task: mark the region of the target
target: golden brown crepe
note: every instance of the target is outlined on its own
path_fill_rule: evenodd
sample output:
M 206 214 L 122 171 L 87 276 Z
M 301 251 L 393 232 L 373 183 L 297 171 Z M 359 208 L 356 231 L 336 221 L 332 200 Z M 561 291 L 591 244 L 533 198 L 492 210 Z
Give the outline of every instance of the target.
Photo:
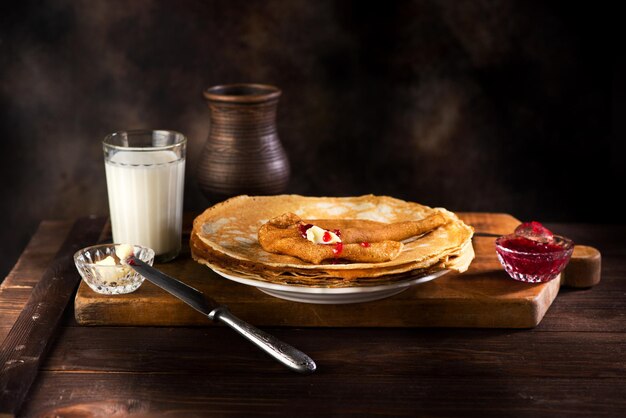
M 340 230 L 342 242 L 347 243 L 356 243 L 367 242 L 371 243 L 387 241 L 401 241 L 422 235 L 433 230 L 438 227 L 443 225 L 449 221 L 443 214 L 436 212 L 423 219 L 390 223 L 377 222 L 368 220 L 356 219 L 319 219 L 302 221 L 306 224 L 312 224 L 327 230 Z
M 190 241 L 193 259 L 214 269 L 249 278 L 283 284 L 324 287 L 343 287 L 379 284 L 427 274 L 444 269 L 466 270 L 474 255 L 471 243 L 473 229 L 461 221 L 453 213 L 441 208 L 435 209 L 389 197 L 368 195 L 364 196 L 339 198 L 282 195 L 278 196 L 238 196 L 209 208 L 195 219 Z M 404 240 L 401 252 L 392 260 L 377 263 L 361 262 L 345 262 L 332 259 L 316 265 L 289 255 L 267 253 L 257 240 L 257 230 L 270 219 L 289 211 L 304 219 L 320 220 L 318 226 L 330 228 L 348 219 L 362 221 L 364 225 L 375 226 L 381 223 L 390 224 L 401 222 L 421 221 L 439 213 L 446 222 L 425 235 Z
M 417 278 L 446 269 L 458 271 L 464 271 L 474 257 L 473 249 L 471 242 L 457 254 L 453 254 L 427 268 L 412 267 L 411 265 L 404 265 L 397 268 L 376 269 L 334 270 L 283 270 L 269 267 L 256 263 L 245 264 L 212 252 L 205 247 L 197 236 L 192 235 L 190 242 L 193 256 L 196 261 L 209 267 L 214 270 L 244 278 L 263 281 L 276 284 L 315 287 L 355 287 L 372 286 L 388 284 L 400 280 Z
M 403 246 L 399 241 L 377 239 L 384 237 L 384 232 L 379 224 L 366 230 L 363 226 L 356 228 L 364 221 L 341 221 L 341 225 L 346 227 L 341 230 L 334 228 L 341 236 L 341 242 L 333 244 L 316 244 L 302 236 L 304 229 L 309 225 L 321 225 L 316 221 L 303 221 L 296 215 L 292 213 L 285 213 L 268 221 L 259 228 L 258 237 L 259 242 L 264 250 L 272 253 L 290 255 L 311 263 L 318 264 L 324 260 L 335 259 L 368 263 L 374 263 L 392 260 L 398 256 Z M 335 223 L 331 221 L 321 222 L 327 225 L 339 226 L 339 222 Z M 359 240 L 352 240 L 358 237 L 364 237 Z M 388 228 L 393 232 L 394 228 Z M 372 231 L 368 235 L 367 231 Z M 348 237 L 343 236 L 347 233 Z

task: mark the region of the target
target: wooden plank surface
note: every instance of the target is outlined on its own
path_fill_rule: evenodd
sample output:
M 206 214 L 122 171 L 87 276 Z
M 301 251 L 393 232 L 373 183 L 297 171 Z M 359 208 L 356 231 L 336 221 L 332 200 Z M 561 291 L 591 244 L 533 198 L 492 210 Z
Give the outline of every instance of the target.
M 81 278 L 75 269 L 72 256 L 80 248 L 98 240 L 101 235 L 104 221 L 96 222 L 92 219 L 81 219 L 76 222 L 54 260 L 40 279 L 33 287 L 29 298 L 0 347 L 0 414 L 14 414 L 18 411 L 25 396 L 37 374 L 39 366 L 54 338 L 54 333 L 61 317 Z
M 258 373 L 242 376 L 219 375 L 219 381 L 202 374 L 186 375 L 184 381 L 178 380 L 174 391 L 171 376 L 158 374 L 120 376 L 108 373 L 93 373 L 89 377 L 93 383 L 77 388 L 77 379 L 69 373 L 42 372 L 42 381 L 47 383 L 35 389 L 36 395 L 23 411 L 25 416 L 66 417 L 153 416 L 195 417 L 214 416 L 387 416 L 431 416 L 532 417 L 619 417 L 626 407 L 623 395 L 624 384 L 621 378 L 596 379 L 592 378 L 531 378 L 514 376 L 504 377 L 473 376 L 451 379 L 442 375 L 413 377 L 408 376 L 386 377 L 379 374 L 349 375 L 338 377 L 334 370 L 327 374 L 320 373 L 299 381 L 290 376 Z M 50 398 L 41 392 L 47 387 L 72 398 L 54 403 L 45 403 Z
M 626 361 L 612 362 L 615 358 L 626 358 L 626 335 L 622 333 L 559 332 L 546 335 L 539 333 L 528 334 L 518 330 L 492 330 L 458 329 L 451 332 L 447 329 L 424 330 L 408 329 L 401 333 L 396 329 L 377 329 L 375 333 L 356 329 L 320 328 L 295 332 L 285 327 L 272 331 L 276 335 L 289 341 L 322 362 L 321 373 L 340 367 L 346 372 L 356 375 L 376 374 L 381 370 L 372 370 L 360 360 L 366 357 L 371 360 L 378 357 L 386 373 L 397 375 L 436 375 L 450 365 L 463 363 L 466 367 L 453 367 L 446 373 L 458 377 L 492 375 L 490 368 L 480 369 L 485 353 L 472 349 L 468 341 L 490 343 L 490 355 L 499 358 L 498 371 L 508 376 L 544 377 L 548 376 L 602 378 L 626 376 Z M 249 374 L 240 367 L 248 358 L 256 358 L 260 363 L 256 370 L 280 370 L 281 366 L 265 360 L 265 355 L 252 346 L 243 342 L 238 335 L 223 327 L 207 332 L 185 327 L 169 328 L 166 333 L 162 327 L 99 327 L 96 332 L 90 327 L 70 327 L 63 332 L 63 344 L 48 357 L 42 369 L 55 372 L 89 370 L 97 372 L 186 375 L 209 369 L 216 373 Z M 93 353 L 105 346 L 110 352 L 124 354 L 117 356 L 94 357 Z M 214 347 L 216 338 L 231 350 L 223 351 Z M 581 370 L 581 365 L 596 361 L 597 367 Z M 528 366 L 530 359 L 541 360 L 542 364 Z M 184 361 L 171 353 L 188 353 Z M 579 350 L 583 345 L 587 351 L 582 354 Z M 568 345 L 571 351 L 561 349 Z M 561 364 L 567 358 L 567 366 Z
M 19 415 L 27 417 L 58 416 L 289 416 L 306 414 L 316 416 L 493 416 L 540 417 L 569 416 L 620 417 L 626 415 L 625 381 L 626 289 L 626 226 L 558 224 L 550 227 L 580 243 L 596 246 L 603 252 L 602 283 L 590 290 L 562 290 L 539 326 L 530 330 L 406 328 L 263 328 L 311 355 L 318 363 L 319 370 L 309 377 L 290 373 L 224 327 L 76 327 L 71 310 L 66 314 L 64 327 L 45 361 Z M 65 235 L 59 234 L 48 237 L 54 255 Z M 0 332 L 11 326 L 11 317 L 0 313 Z M 8 301 L 0 292 L 0 306 L 25 304 L 25 299 Z M 19 263 L 11 274 L 17 277 L 28 263 Z M 18 298 L 27 298 L 26 292 L 11 294 Z
M 33 286 L 37 284 L 44 272 L 55 256 L 73 224 L 73 221 L 58 221 L 43 221 L 39 226 L 14 267 L 7 277 L 0 284 L 0 324 L 13 324 L 23 308 L 32 291 Z M 3 341 L 10 328 L 0 329 L 0 341 Z
M 626 363 L 618 360 L 626 355 L 626 335 L 613 333 L 532 333 L 528 331 L 461 329 L 345 329 L 335 328 L 296 330 L 284 328 L 271 330 L 273 334 L 301 348 L 316 359 L 321 368 L 313 375 L 305 377 L 282 372 L 281 367 L 225 328 L 157 328 L 71 327 L 63 335 L 65 344 L 54 352 L 44 366 L 41 386 L 36 387 L 26 413 L 51 416 L 85 412 L 130 414 L 166 411 L 182 416 L 233 415 L 254 411 L 254 416 L 289 414 L 304 410 L 313 415 L 356 415 L 415 416 L 416 409 L 426 415 L 449 416 L 482 414 L 504 416 L 545 416 L 551 413 L 560 416 L 611 416 L 626 407 L 622 392 L 626 387 L 623 377 L 626 372 Z M 48 391 L 53 389 L 64 397 L 52 403 Z M 76 386 L 77 380 L 93 383 Z
M 383 327 L 469 327 L 524 328 L 537 326 L 559 291 L 558 280 L 543 284 L 527 284 L 511 280 L 502 268 L 495 254 L 494 238 L 474 237 L 476 257 L 465 274 L 451 273 L 430 282 L 418 285 L 390 298 L 365 303 L 324 305 L 293 302 L 266 295 L 255 288 L 227 280 L 191 259 L 188 249 L 174 262 L 158 265 L 158 268 L 225 304 L 241 318 L 251 323 L 264 326 Z M 77 323 L 85 325 L 112 325 L 135 326 L 148 325 L 177 326 L 210 324 L 205 317 L 172 296 L 146 281 L 135 293 L 124 295 L 102 295 L 92 291 L 83 281 L 75 298 L 75 312 Z M 460 216 L 478 231 L 490 233 L 508 233 L 518 225 L 519 221 L 507 214 L 468 213 Z

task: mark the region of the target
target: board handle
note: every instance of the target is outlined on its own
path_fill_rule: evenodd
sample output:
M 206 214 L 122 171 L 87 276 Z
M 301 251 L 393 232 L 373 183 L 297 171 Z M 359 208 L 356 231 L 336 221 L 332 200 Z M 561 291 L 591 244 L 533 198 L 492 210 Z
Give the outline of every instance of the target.
M 576 288 L 587 288 L 592 287 L 600 282 L 601 274 L 601 254 L 596 248 L 583 245 L 575 245 L 573 253 L 570 260 L 561 275 L 561 285 Z

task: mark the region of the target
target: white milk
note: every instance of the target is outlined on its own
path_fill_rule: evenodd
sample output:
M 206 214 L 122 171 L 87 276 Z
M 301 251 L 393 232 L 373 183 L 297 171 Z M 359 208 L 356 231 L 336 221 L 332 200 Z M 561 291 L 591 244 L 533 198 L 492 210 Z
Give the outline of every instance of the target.
M 172 151 L 121 151 L 114 154 L 105 164 L 113 239 L 117 243 L 139 244 L 153 249 L 157 255 L 177 254 L 181 245 L 182 213 L 185 159 L 181 159 Z

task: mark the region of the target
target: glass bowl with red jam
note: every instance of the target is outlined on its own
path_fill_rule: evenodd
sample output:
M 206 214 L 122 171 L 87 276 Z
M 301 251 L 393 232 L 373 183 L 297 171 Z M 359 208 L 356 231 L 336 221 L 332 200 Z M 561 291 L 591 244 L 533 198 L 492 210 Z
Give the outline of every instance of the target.
M 528 222 L 517 227 L 514 234 L 502 236 L 496 239 L 496 252 L 501 263 L 508 274 L 515 280 L 532 283 L 538 283 L 551 281 L 561 273 L 569 261 L 574 248 L 573 241 L 565 237 L 555 235 L 550 231 L 537 222 Z

